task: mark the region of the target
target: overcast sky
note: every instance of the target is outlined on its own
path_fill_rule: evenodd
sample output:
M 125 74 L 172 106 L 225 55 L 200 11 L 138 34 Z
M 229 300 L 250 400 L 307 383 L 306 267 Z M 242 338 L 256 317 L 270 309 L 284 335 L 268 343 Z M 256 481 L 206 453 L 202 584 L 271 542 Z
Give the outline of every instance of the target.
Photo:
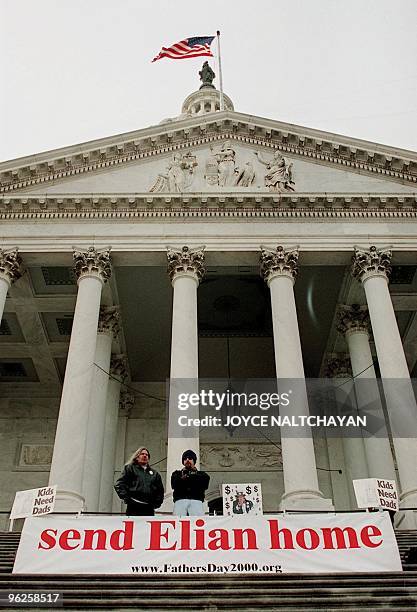
M 213 0 L 193 3 L 178 0 L 0 0 L 1 11 L 0 54 L 2 86 L 0 160 L 9 159 L 154 125 L 164 118 L 178 115 L 185 97 L 199 87 L 198 72 L 205 58 L 175 61 L 167 59 L 150 63 L 160 49 L 190 36 L 213 35 L 220 28 L 221 34 L 224 91 L 232 98 L 237 111 L 409 149 L 417 149 L 417 0 Z M 210 62 L 217 73 L 216 61 Z

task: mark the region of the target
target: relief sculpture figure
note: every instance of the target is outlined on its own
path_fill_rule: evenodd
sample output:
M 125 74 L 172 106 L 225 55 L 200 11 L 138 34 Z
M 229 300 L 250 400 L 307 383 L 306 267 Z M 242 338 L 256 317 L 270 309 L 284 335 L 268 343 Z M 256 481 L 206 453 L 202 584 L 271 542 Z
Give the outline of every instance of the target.
M 198 165 L 195 157 L 191 152 L 187 152 L 186 154 L 174 153 L 170 163 L 167 167 L 165 175 L 162 173 L 158 174 L 157 178 L 149 190 L 151 192 L 158 192 L 181 193 L 187 190 L 190 186 L 192 182 L 194 170 L 194 167 Z
M 254 153 L 257 157 L 260 163 L 266 166 L 267 171 L 264 177 L 265 186 L 269 188 L 270 191 L 276 191 L 280 192 L 287 191 L 294 191 L 294 186 L 295 184 L 293 180 L 292 169 L 293 163 L 288 164 L 279 151 L 275 151 L 273 157 L 268 160 L 264 160 L 260 152 L 256 151 Z
M 234 175 L 235 171 L 235 151 L 231 146 L 229 141 L 225 141 L 217 152 L 214 149 L 212 145 L 210 145 L 212 156 L 216 159 L 218 167 L 218 185 L 222 187 L 227 186 L 233 186 L 235 177 Z
M 244 187 L 248 187 L 252 185 L 255 179 L 255 173 L 252 162 L 246 162 L 243 168 L 235 168 L 235 180 L 234 182 L 235 186 Z

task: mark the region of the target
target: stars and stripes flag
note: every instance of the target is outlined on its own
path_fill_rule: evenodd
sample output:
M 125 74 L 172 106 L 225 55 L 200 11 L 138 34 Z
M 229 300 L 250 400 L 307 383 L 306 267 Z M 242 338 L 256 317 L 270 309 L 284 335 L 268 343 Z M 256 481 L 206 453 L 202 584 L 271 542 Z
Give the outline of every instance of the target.
M 182 59 L 203 56 L 208 56 L 213 57 L 210 46 L 215 36 L 201 36 L 199 37 L 191 37 L 183 40 L 169 47 L 163 47 L 157 56 L 151 61 L 153 62 L 165 57 L 173 59 Z

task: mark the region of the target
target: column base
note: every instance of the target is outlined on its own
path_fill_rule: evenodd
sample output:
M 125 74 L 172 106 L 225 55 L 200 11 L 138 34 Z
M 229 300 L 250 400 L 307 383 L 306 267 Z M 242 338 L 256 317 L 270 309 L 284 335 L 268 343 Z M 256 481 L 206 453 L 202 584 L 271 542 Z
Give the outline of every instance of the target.
M 58 489 L 54 508 L 54 512 L 64 512 L 77 513 L 83 511 L 85 507 L 85 500 L 82 496 L 75 492 L 69 491 L 59 490 Z
M 417 529 L 417 489 L 413 489 L 400 494 L 400 510 L 395 514 L 394 527 L 400 530 Z M 402 510 L 402 508 L 414 508 L 411 510 Z
M 300 490 L 286 493 L 282 496 L 279 508 L 281 510 L 292 510 L 321 511 L 325 511 L 334 512 L 334 507 L 332 499 L 323 498 L 320 492 L 312 490 Z
M 173 513 L 174 503 L 172 498 L 172 494 L 170 494 L 169 497 L 166 497 L 163 502 L 162 506 L 156 510 L 156 513 L 171 514 Z
M 395 515 L 394 522 L 394 527 L 399 530 L 417 530 L 417 510 L 413 510 L 403 511 L 399 510 Z

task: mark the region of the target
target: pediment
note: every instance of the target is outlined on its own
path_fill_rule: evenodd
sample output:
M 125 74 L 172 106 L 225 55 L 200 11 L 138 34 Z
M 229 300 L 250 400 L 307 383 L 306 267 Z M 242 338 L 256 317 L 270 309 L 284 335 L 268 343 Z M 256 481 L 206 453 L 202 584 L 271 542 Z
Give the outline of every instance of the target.
M 51 152 L 0 164 L 3 191 L 35 194 L 170 193 L 222 193 L 226 192 L 291 193 L 407 193 L 415 192 L 417 157 L 410 152 L 298 127 L 230 112 L 221 112 L 199 118 L 187 119 L 123 135 Z
M 57 194 L 144 193 L 224 193 L 266 192 L 281 193 L 384 193 L 412 192 L 416 190 L 410 185 L 405 185 L 355 172 L 305 160 L 294 154 L 284 155 L 272 149 L 258 146 L 249 146 L 232 140 L 215 142 L 212 146 L 202 145 L 180 150 L 125 164 L 112 169 L 100 169 L 81 176 L 57 179 L 43 185 L 22 190 L 27 193 Z

